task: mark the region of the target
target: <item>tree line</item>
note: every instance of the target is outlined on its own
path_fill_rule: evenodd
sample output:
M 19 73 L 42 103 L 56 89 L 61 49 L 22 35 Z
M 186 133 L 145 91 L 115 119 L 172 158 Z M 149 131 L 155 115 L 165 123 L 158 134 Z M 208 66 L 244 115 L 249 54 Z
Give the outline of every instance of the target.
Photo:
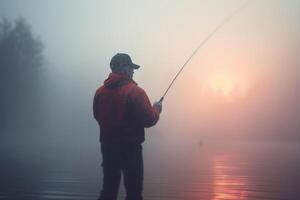
M 4 134 L 13 130 L 17 131 L 30 126 L 30 119 L 35 119 L 34 115 L 38 109 L 36 106 L 38 102 L 38 92 L 41 80 L 40 79 L 41 70 L 44 63 L 44 56 L 43 54 L 44 46 L 41 40 L 37 36 L 33 34 L 31 27 L 24 18 L 19 18 L 13 21 L 10 21 L 3 17 L 0 21 L 0 87 L 1 91 L 0 106 L 0 134 Z

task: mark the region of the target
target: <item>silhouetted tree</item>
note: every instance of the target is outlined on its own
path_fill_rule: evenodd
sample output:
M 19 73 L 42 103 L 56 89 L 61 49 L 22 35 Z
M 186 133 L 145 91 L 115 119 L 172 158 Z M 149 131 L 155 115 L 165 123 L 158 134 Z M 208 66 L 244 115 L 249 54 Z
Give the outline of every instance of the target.
M 0 129 L 1 133 L 11 128 L 17 128 L 26 123 L 26 119 L 32 115 L 33 105 L 34 105 L 36 93 L 39 83 L 38 79 L 40 73 L 40 69 L 43 64 L 43 45 L 39 38 L 38 38 L 32 33 L 30 25 L 23 18 L 19 18 L 13 22 L 8 21 L 8 20 L 4 18 L 0 20 L 0 87 L 1 91 L 0 108 Z

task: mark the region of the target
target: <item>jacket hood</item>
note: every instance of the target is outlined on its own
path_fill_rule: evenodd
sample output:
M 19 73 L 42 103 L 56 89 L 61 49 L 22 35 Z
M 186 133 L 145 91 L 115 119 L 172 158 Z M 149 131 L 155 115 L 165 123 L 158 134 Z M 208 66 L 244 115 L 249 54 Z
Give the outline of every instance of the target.
M 112 89 L 120 87 L 131 82 L 135 84 L 137 84 L 134 81 L 124 74 L 114 73 L 110 73 L 109 76 L 104 82 L 105 87 L 106 87 L 110 89 Z

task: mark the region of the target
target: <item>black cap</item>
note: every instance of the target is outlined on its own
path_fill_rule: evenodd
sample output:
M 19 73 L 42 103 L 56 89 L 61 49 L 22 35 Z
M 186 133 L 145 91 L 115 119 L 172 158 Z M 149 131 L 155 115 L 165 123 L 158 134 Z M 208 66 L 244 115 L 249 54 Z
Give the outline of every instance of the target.
M 116 68 L 125 66 L 129 66 L 135 69 L 139 69 L 140 67 L 140 66 L 133 63 L 129 55 L 124 53 L 119 53 L 112 57 L 110 64 L 110 67 L 112 70 Z

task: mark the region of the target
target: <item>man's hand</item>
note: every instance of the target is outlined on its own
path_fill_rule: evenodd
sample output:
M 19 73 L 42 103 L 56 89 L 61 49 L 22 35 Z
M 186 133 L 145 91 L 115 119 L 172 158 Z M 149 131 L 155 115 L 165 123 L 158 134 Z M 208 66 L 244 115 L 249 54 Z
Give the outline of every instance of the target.
M 161 113 L 162 109 L 162 101 L 157 101 L 159 102 L 155 102 L 153 105 L 153 107 L 157 107 Z

